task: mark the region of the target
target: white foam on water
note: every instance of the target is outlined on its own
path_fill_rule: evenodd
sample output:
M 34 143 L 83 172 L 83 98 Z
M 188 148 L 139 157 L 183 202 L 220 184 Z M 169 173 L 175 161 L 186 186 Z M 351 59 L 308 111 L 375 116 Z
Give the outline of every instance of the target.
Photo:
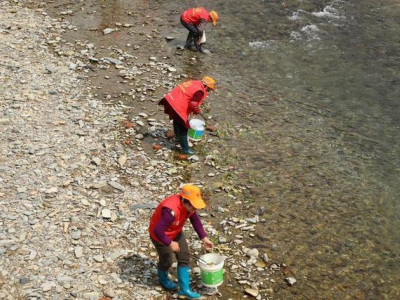
M 344 16 L 341 16 L 338 10 L 333 7 L 328 5 L 320 12 L 315 12 L 311 13 L 312 15 L 323 18 L 323 17 L 327 18 L 340 19 L 344 18 Z
M 340 23 L 346 18 L 342 9 L 341 9 L 343 1 L 341 0 L 331 0 L 323 9 L 322 11 L 314 12 L 309 12 L 302 10 L 298 10 L 292 13 L 293 14 L 287 18 L 293 22 L 309 24 L 309 25 L 306 25 L 297 31 L 292 31 L 290 35 L 290 42 L 294 42 L 303 40 L 310 41 L 321 40 L 320 36 L 322 32 L 316 25 L 310 23 L 310 21 L 317 24 L 323 26 L 320 28 L 324 28 L 327 26 L 340 26 Z M 317 21 L 315 17 L 319 19 Z
M 300 33 L 296 31 L 292 31 L 290 35 L 290 41 L 293 41 L 291 42 L 301 40 L 301 35 Z
M 258 49 L 262 48 L 269 49 L 273 49 L 275 45 L 274 46 L 274 41 L 252 41 L 254 42 L 249 42 L 249 46 L 252 48 L 258 48 Z
M 317 26 L 314 24 L 310 24 L 312 25 L 307 25 L 302 28 L 301 31 L 306 35 L 308 40 L 320 40 L 320 38 L 318 35 L 319 30 Z
M 289 20 L 294 21 L 301 19 L 300 14 L 302 11 L 297 11 L 293 13 L 292 16 L 288 17 Z

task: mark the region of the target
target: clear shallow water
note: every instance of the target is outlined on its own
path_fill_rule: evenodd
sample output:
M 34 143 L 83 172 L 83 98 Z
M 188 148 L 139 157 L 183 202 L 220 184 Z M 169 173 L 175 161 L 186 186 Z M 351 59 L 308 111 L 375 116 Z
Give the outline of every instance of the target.
M 253 189 L 241 198 L 253 200 L 247 213 L 238 208 L 236 213 L 252 216 L 263 205 L 266 209 L 267 226 L 259 229 L 259 234 L 268 239 L 272 257 L 288 264 L 295 272 L 299 284 L 291 289 L 281 289 L 274 297 L 281 299 L 399 299 L 400 250 L 399 215 L 400 209 L 399 166 L 400 150 L 400 93 L 399 89 L 400 51 L 400 30 L 396 15 L 400 14 L 400 5 L 394 1 L 233 1 L 204 2 L 205 7 L 216 9 L 221 15 L 220 23 L 207 33 L 209 47 L 215 52 L 210 56 L 200 58 L 204 68 L 191 72 L 188 62 L 188 73 L 196 75 L 207 73 L 217 78 L 220 84 L 219 94 L 212 99 L 212 114 L 219 123 L 229 129 L 231 138 L 226 140 L 225 149 L 228 154 L 232 147 L 239 156 L 237 178 L 252 183 Z M 180 1 L 169 1 L 167 5 L 159 2 L 160 10 L 171 12 L 182 10 Z M 184 39 L 181 28 L 176 26 L 175 33 Z
M 246 245 L 264 244 L 272 261 L 288 264 L 298 281 L 296 286 L 287 289 L 283 281 L 270 285 L 275 291 L 273 299 L 399 299 L 400 259 L 399 206 L 400 109 L 399 98 L 400 30 L 398 20 L 400 9 L 398 2 L 369 0 L 356 3 L 352 1 L 202 1 L 205 7 L 217 10 L 221 17 L 218 26 L 208 30 L 207 36 L 213 55 L 198 57 L 197 63 L 189 59 L 195 55 L 187 51 L 181 56 L 174 56 L 176 44 L 184 43 L 186 32 L 179 23 L 179 14 L 184 8 L 181 1 L 137 1 L 91 1 L 72 5 L 101 13 L 100 17 L 95 13 L 75 19 L 83 30 L 79 33 L 83 40 L 92 38 L 122 47 L 128 43 L 138 43 L 146 52 L 146 35 L 132 37 L 124 34 L 103 37 L 101 33 L 93 33 L 88 29 L 110 26 L 127 16 L 127 11 L 131 11 L 129 22 L 141 23 L 143 18 L 153 19 L 162 35 L 177 37 L 168 47 L 153 49 L 158 57 L 163 50 L 186 73 L 194 76 L 211 75 L 219 81 L 218 93 L 210 98 L 211 114 L 224 135 L 219 148 L 234 172 L 224 180 L 226 184 L 251 186 L 250 190 L 236 196 L 247 204 L 236 208 L 230 199 L 221 194 L 214 195 L 213 201 L 226 205 L 237 216 L 262 215 L 268 223 L 259 225 L 255 239 L 246 238 Z M 224 298 L 239 299 L 231 291 L 241 287 L 223 289 Z M 195 174 L 197 178 L 207 180 L 208 169 L 205 165 L 202 173 Z M 143 26 L 143 32 L 151 32 L 151 28 Z M 196 5 L 196 1 L 189 1 L 187 7 Z

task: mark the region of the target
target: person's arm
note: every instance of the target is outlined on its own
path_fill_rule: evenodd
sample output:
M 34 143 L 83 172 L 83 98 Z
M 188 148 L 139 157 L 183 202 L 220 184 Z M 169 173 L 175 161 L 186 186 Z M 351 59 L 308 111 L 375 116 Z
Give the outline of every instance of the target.
M 192 98 L 189 104 L 190 112 L 190 113 L 199 114 L 201 113 L 201 108 L 200 110 L 199 104 L 202 99 L 204 95 L 203 91 L 200 90 L 196 92 L 195 93 Z
M 207 21 L 203 19 L 201 19 L 200 22 L 201 23 L 197 26 L 198 32 L 199 30 L 198 35 L 198 41 L 195 42 L 198 44 L 200 44 L 201 39 L 203 35 L 203 33 L 207 24 Z
M 199 216 L 198 216 L 197 212 L 194 212 L 190 218 L 191 223 L 199 238 L 203 243 L 203 247 L 207 250 L 211 249 L 215 246 L 214 245 L 209 239 L 207 236 L 206 232 L 205 232 Z
M 175 218 L 172 213 L 172 212 L 169 208 L 163 207 L 162 209 L 160 221 L 157 223 L 154 229 L 154 233 L 157 237 L 164 245 L 168 246 L 170 245 L 172 241 L 165 233 L 166 229 L 174 222 Z
M 198 216 L 197 212 L 195 212 L 191 215 L 190 220 L 190 221 L 200 240 L 201 240 L 206 237 L 207 237 L 207 235 L 204 229 L 199 216 Z

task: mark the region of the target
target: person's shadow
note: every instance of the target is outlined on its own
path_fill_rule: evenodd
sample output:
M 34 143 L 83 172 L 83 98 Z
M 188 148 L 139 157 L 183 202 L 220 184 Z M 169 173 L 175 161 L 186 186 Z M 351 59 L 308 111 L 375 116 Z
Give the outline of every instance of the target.
M 142 287 L 150 291 L 154 291 L 155 292 L 151 299 L 158 300 L 173 300 L 173 292 L 169 292 L 164 290 L 155 290 L 159 285 L 156 272 L 157 271 L 156 262 L 149 257 L 142 256 L 137 254 L 133 254 L 132 256 L 126 257 L 119 260 L 118 265 L 121 270 L 120 279 L 126 282 L 129 282 L 135 286 Z M 157 296 L 156 291 L 158 294 Z
M 150 291 L 154 291 L 160 294 L 157 295 L 156 294 L 150 299 L 157 300 L 169 300 L 176 299 L 172 296 L 178 291 L 173 292 L 164 290 L 155 289 L 160 286 L 158 282 L 157 271 L 157 263 L 152 258 L 136 254 L 134 254 L 131 256 L 120 259 L 118 265 L 121 270 L 121 274 L 120 277 L 123 281 L 132 283 L 135 286 L 142 287 Z M 219 299 L 218 295 L 211 295 L 203 294 L 200 299 L 214 300 Z M 171 267 L 170 272 L 176 284 L 177 280 L 176 268 Z M 196 292 L 203 292 L 196 289 Z M 193 285 L 196 280 L 194 280 Z

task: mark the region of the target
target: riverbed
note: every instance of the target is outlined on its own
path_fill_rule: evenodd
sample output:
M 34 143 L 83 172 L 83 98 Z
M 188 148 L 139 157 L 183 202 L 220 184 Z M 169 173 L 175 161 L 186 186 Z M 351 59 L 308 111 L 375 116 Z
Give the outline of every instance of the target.
M 75 32 L 66 32 L 65 38 L 73 42 L 90 40 L 105 51 L 114 46 L 132 54 L 138 63 L 152 56 L 172 62 L 182 74 L 198 78 L 206 74 L 218 80 L 218 89 L 207 101 L 208 123 L 216 125 L 218 136 L 206 135 L 213 141 L 196 146 L 205 156 L 218 150 L 218 164 L 229 171 L 210 178 L 211 166 L 203 166 L 184 174 L 193 181 L 204 181 L 211 191 L 213 204 L 238 217 L 261 216 L 266 222 L 257 224 L 255 237 L 245 236 L 246 246 L 260 245 L 267 251 L 272 262 L 286 263 L 298 283 L 290 288 L 283 281 L 271 284 L 274 299 L 395 299 L 399 297 L 400 252 L 399 215 L 400 125 L 399 82 L 400 27 L 396 17 L 400 11 L 397 2 L 371 0 L 361 3 L 345 1 L 205 1 L 201 4 L 220 13 L 218 26 L 207 28 L 207 46 L 211 51 L 211 55 L 199 55 L 190 51 L 180 51 L 175 48 L 184 43 L 186 32 L 179 23 L 179 13 L 186 8 L 181 1 L 144 1 L 126 1 L 49 2 L 46 7 L 53 16 L 65 18 L 80 29 Z M 166 118 L 156 106 L 155 99 L 167 91 L 168 87 L 153 92 L 151 99 L 139 102 L 121 91 L 127 90 L 125 84 L 105 79 L 101 73 L 88 74 L 94 85 L 102 86 L 96 94 L 152 111 L 157 118 Z M 242 288 L 231 278 L 231 287 L 221 289 L 224 299 L 241 297 Z M 133 24 L 132 28 L 105 35 L 100 30 L 114 27 L 117 22 Z M 217 226 L 226 215 L 221 213 L 209 220 Z M 228 193 L 218 191 L 220 186 L 229 187 Z M 59 15 L 71 8 L 75 14 Z M 150 149 L 155 140 L 150 138 L 147 142 Z M 166 39 L 167 35 L 175 38 L 169 43 Z

